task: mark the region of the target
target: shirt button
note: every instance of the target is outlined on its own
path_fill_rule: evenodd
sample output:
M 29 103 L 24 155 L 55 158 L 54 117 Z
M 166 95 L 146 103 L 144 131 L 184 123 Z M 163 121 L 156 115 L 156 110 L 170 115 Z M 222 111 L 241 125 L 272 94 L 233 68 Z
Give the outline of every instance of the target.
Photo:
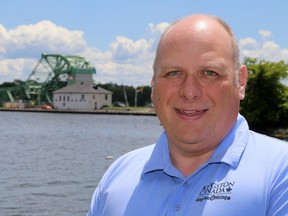
M 179 211 L 181 209 L 181 205 L 180 204 L 176 204 L 174 207 L 174 208 L 175 211 Z

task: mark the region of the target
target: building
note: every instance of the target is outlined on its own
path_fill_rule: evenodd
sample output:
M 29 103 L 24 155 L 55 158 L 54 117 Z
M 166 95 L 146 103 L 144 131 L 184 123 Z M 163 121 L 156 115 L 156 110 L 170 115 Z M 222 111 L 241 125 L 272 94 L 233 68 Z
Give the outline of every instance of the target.
M 70 81 L 66 87 L 60 89 L 53 92 L 53 103 L 54 109 L 65 110 L 94 110 L 102 108 L 104 106 L 112 106 L 112 92 L 99 87 L 96 90 L 93 86 L 93 82 L 92 73 L 87 73 L 79 72 L 75 73 L 73 77 L 70 77 Z
M 112 106 L 112 92 L 101 88 L 94 89 L 92 85 L 80 85 L 74 84 L 76 85 L 69 85 L 61 89 L 57 90 L 53 92 L 53 105 L 55 109 L 68 110 L 94 110 L 102 108 L 104 106 Z

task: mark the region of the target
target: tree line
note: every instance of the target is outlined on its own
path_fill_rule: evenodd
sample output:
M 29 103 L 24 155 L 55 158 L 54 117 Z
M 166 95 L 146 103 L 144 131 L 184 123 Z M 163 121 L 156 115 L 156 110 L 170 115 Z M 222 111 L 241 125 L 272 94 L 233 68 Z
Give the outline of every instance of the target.
M 244 63 L 248 67 L 249 74 L 245 99 L 241 102 L 241 106 L 240 113 L 244 115 L 252 128 L 257 129 L 281 127 L 288 127 L 288 86 L 284 84 L 284 80 L 288 81 L 288 65 L 283 61 L 275 62 L 271 62 L 263 60 L 259 60 L 255 58 L 245 58 Z
M 245 99 L 241 102 L 240 113 L 244 115 L 252 128 L 263 128 L 288 127 L 288 86 L 284 84 L 283 80 L 288 80 L 288 65 L 284 61 L 274 62 L 267 61 L 254 58 L 245 58 L 244 63 L 248 67 L 249 75 Z M 136 87 L 111 83 L 102 84 L 100 83 L 94 87 L 101 87 L 110 91 L 113 92 L 112 102 L 121 102 L 130 106 L 135 106 L 135 102 L 137 102 L 137 106 L 151 106 L 151 86 L 142 86 Z M 0 87 L 9 87 L 18 86 L 23 82 L 19 80 L 15 80 L 14 82 L 1 84 Z M 7 96 L 0 94 L 0 101 L 4 101 L 7 100 Z M 19 92 L 19 96 L 24 94 Z M 136 90 L 138 94 L 134 94 Z M 137 100 L 134 99 L 136 95 Z
M 136 87 L 124 85 L 119 85 L 114 83 L 110 83 L 102 84 L 100 83 L 96 85 L 100 87 L 101 87 L 112 92 L 113 92 L 112 100 L 113 104 L 115 102 L 121 102 L 128 105 L 129 106 L 138 106 L 142 107 L 151 105 L 151 86 L 140 86 Z M 137 98 L 136 101 L 135 99 L 135 95 Z M 138 102 L 135 105 L 135 101 Z M 136 96 L 135 94 L 135 90 L 136 92 Z

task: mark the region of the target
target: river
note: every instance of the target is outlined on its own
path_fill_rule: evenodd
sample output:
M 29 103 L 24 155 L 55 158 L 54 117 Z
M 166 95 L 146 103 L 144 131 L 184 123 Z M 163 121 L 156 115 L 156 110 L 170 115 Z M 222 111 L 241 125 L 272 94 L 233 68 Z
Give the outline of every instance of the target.
M 105 171 L 113 161 L 123 154 L 137 148 L 155 143 L 163 129 L 156 116 L 137 116 L 82 114 L 33 113 L 17 112 L 0 112 L 0 215 L 7 216 L 60 216 L 86 215 L 94 189 Z

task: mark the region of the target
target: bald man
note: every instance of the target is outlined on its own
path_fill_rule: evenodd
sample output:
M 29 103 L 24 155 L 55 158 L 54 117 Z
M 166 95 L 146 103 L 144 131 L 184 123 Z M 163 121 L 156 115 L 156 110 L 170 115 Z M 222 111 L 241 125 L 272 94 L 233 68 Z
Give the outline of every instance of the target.
M 159 42 L 153 67 L 154 73 L 152 80 L 152 98 L 156 113 L 164 129 L 156 144 L 133 151 L 121 157 L 112 164 L 99 183 L 93 195 L 88 216 L 146 216 L 183 215 L 232 216 L 255 215 L 259 216 L 274 215 L 287 215 L 288 205 L 287 175 L 288 171 L 288 143 L 250 131 L 245 118 L 239 114 L 240 102 L 245 97 L 245 90 L 248 74 L 246 66 L 239 63 L 239 50 L 235 36 L 229 26 L 219 18 L 206 15 L 195 15 L 181 19 L 173 24 L 164 32 Z

